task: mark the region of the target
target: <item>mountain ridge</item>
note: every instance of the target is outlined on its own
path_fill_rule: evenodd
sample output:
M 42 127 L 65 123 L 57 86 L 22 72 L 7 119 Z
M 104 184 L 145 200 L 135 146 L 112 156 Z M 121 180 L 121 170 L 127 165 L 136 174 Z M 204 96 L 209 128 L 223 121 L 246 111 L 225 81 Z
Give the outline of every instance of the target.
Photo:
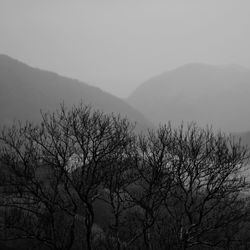
M 178 124 L 182 121 L 187 122 L 194 121 L 201 125 L 211 125 L 218 129 L 226 130 L 230 132 L 234 131 L 239 132 L 250 130 L 250 119 L 246 118 L 250 104 L 249 98 L 250 94 L 250 70 L 242 66 L 234 65 L 222 65 L 218 66 L 206 64 L 195 63 L 191 63 L 166 72 L 150 79 L 142 84 L 126 99 L 128 103 L 141 112 L 153 122 L 155 123 L 172 121 L 174 124 Z
M 75 79 L 65 77 L 53 72 L 32 67 L 18 60 L 12 58 L 7 55 L 0 54 L 0 61 L 0 123 L 5 124 L 10 124 L 14 120 L 29 120 L 36 121 L 41 119 L 40 110 L 52 112 L 59 108 L 60 104 L 64 102 L 66 106 L 78 105 L 82 101 L 84 104 L 93 106 L 94 109 L 98 109 L 106 113 L 112 113 L 119 114 L 123 117 L 128 117 L 132 122 L 136 122 L 141 129 L 145 129 L 153 125 L 139 112 L 123 100 L 96 87 Z

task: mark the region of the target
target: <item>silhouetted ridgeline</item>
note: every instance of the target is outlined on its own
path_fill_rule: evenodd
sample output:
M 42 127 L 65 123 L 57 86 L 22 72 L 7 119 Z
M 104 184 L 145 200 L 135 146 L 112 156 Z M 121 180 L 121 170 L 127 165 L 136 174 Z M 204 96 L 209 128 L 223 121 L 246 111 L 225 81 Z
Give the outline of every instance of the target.
M 59 108 L 59 104 L 64 102 L 66 106 L 78 105 L 82 100 L 84 104 L 88 104 L 105 112 L 110 113 L 121 114 L 121 116 L 126 116 L 132 121 L 136 121 L 138 125 L 138 130 L 144 130 L 152 125 L 143 115 L 128 104 L 125 101 L 99 89 L 91 86 L 82 82 L 65 77 L 60 76 L 54 73 L 30 67 L 23 63 L 13 59 L 5 55 L 0 55 L 0 124 L 6 123 L 8 124 L 12 123 L 13 119 L 28 120 L 37 121 L 40 117 L 40 110 L 47 111 L 54 111 Z

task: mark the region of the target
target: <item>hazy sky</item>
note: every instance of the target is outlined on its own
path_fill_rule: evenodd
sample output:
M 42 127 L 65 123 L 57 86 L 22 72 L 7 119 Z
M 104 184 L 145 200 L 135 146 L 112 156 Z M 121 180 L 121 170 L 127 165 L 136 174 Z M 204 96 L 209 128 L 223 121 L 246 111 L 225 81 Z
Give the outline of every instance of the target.
M 125 97 L 142 82 L 150 77 L 189 62 L 202 62 L 214 64 L 239 64 L 250 67 L 250 0 L 244 0 L 0 0 L 0 52 L 21 60 L 33 66 L 54 71 L 61 74 L 82 80 L 119 96 Z

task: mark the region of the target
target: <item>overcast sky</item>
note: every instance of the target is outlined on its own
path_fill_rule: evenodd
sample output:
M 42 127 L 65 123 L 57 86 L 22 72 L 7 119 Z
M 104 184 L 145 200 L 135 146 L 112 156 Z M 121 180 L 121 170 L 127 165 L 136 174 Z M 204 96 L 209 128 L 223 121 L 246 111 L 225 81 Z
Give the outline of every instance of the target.
M 203 62 L 213 64 L 240 64 L 250 68 L 250 0 L 245 0 L 0 0 L 0 53 L 7 54 L 36 67 L 49 70 L 84 81 L 90 84 L 95 85 L 118 96 L 125 97 L 141 83 L 151 77 L 189 62 Z

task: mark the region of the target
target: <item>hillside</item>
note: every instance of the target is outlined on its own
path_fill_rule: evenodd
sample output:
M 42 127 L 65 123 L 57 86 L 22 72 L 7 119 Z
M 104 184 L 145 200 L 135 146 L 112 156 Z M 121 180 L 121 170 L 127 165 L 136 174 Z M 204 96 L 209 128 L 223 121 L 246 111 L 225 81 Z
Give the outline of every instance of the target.
M 188 64 L 174 70 L 166 72 L 149 80 L 138 87 L 126 101 L 141 112 L 155 123 L 162 122 L 172 121 L 173 124 L 178 124 L 182 121 L 194 121 L 203 126 L 208 124 L 217 129 L 221 129 L 228 132 L 237 132 L 248 131 L 250 128 L 250 118 L 249 114 L 250 100 L 250 70 L 240 66 L 235 65 L 221 66 L 214 66 L 203 64 Z
M 40 110 L 47 111 L 55 111 L 63 101 L 68 106 L 75 104 L 79 104 L 82 100 L 84 104 L 88 104 L 105 112 L 110 113 L 112 112 L 127 117 L 132 121 L 136 121 L 138 125 L 138 129 L 144 129 L 152 124 L 146 120 L 142 114 L 133 108 L 124 101 L 102 90 L 79 81 L 60 76 L 54 73 L 34 68 L 11 58 L 5 55 L 0 55 L 0 124 L 8 124 L 12 123 L 13 119 L 20 120 L 28 120 L 37 121 L 40 117 Z

